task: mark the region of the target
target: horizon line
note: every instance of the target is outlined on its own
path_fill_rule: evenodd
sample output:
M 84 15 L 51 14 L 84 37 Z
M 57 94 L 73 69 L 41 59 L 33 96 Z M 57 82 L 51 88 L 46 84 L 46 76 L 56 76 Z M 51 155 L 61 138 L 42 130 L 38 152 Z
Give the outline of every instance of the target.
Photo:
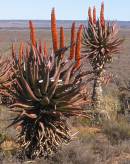
M 0 21 L 30 21 L 28 20 L 37 21 L 51 21 L 51 19 L 0 19 Z M 76 19 L 57 19 L 57 21 L 88 21 L 88 19 L 84 20 L 86 19 L 83 20 L 82 18 L 82 20 Z M 121 22 L 130 22 L 130 20 L 113 20 L 111 19 L 107 20 L 106 18 L 106 21 L 110 21 Z

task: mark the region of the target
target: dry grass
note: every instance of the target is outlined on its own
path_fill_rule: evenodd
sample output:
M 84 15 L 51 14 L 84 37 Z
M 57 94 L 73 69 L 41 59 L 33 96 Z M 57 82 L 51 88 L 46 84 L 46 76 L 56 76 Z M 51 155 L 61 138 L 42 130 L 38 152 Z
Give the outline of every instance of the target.
M 109 116 L 110 116 L 111 120 L 115 120 L 117 119 L 117 115 L 118 111 L 122 110 L 121 109 L 121 106 L 120 101 L 118 95 L 118 89 L 117 91 L 116 87 L 114 91 L 109 90 L 108 86 L 106 89 L 107 90 L 104 94 L 103 98 L 103 102 L 102 109 L 108 112 Z
M 117 136 L 121 138 L 121 142 L 115 143 L 113 146 L 113 144 L 109 139 L 109 138 L 104 130 L 105 134 L 99 129 L 98 128 L 80 127 L 74 129 L 75 131 L 79 131 L 76 138 L 74 138 L 72 142 L 68 145 L 63 145 L 63 149 L 56 153 L 50 160 L 46 160 L 42 159 L 35 161 L 33 161 L 33 163 L 38 164 L 86 164 L 115 164 L 117 163 L 122 164 L 126 163 L 130 161 L 130 142 L 128 133 L 124 132 L 126 130 L 122 130 L 120 134 L 124 133 L 124 134 L 128 136 L 124 141 L 121 135 Z M 2 162 L 4 162 L 1 164 L 6 164 L 7 162 L 11 164 L 20 164 L 20 163 L 16 158 L 16 154 L 11 154 L 10 155 L 8 151 L 6 151 L 3 157 L 3 153 L 0 158 L 4 157 Z M 106 128 L 110 128 L 107 132 L 112 130 L 111 129 L 111 125 Z M 120 130 L 119 126 L 116 131 L 120 131 Z M 23 163 L 29 163 L 29 161 L 28 160 Z M 114 138 L 110 138 L 113 139 L 114 141 Z
M 103 131 L 111 142 L 113 144 L 117 144 L 124 140 L 129 140 L 130 138 L 130 124 L 125 120 L 121 119 L 117 121 L 110 121 L 103 124 Z
M 129 152 L 130 154 L 130 147 L 128 146 L 130 143 L 130 141 L 125 141 L 117 145 L 111 145 L 108 139 L 102 134 L 97 134 L 94 136 L 95 135 L 90 135 L 86 136 L 81 139 L 77 141 L 72 142 L 70 145 L 64 147 L 62 151 L 60 151 L 52 158 L 50 163 L 55 164 L 87 164 L 114 164 L 116 160 L 117 164 L 118 163 L 120 162 L 122 164 L 130 159 Z M 124 153 L 126 156 L 126 158 L 124 158 Z

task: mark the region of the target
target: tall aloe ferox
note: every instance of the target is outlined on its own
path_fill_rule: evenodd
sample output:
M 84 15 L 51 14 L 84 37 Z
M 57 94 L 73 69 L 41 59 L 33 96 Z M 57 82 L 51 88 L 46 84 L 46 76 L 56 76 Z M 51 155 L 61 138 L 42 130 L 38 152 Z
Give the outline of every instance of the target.
M 4 87 L 7 93 L 11 95 L 16 102 L 9 106 L 12 108 L 11 110 L 17 113 L 17 117 L 14 120 L 11 125 L 17 125 L 18 135 L 17 137 L 20 148 L 21 155 L 27 156 L 29 158 L 34 159 L 37 157 L 47 157 L 56 152 L 59 147 L 64 143 L 68 143 L 71 139 L 71 133 L 68 125 L 66 119 L 71 116 L 83 116 L 89 118 L 86 114 L 81 108 L 81 104 L 87 103 L 86 98 L 84 93 L 84 89 L 86 89 L 86 83 L 83 79 L 85 75 L 81 73 L 81 59 L 80 54 L 82 31 L 82 24 L 79 28 L 77 33 L 77 37 L 75 37 L 75 23 L 73 23 L 71 33 L 71 46 L 66 47 L 64 37 L 64 30 L 62 26 L 60 29 L 60 44 L 59 46 L 55 15 L 55 11 L 53 8 L 51 16 L 51 28 L 52 34 L 53 50 L 51 54 L 47 50 L 46 44 L 44 44 L 44 49 L 41 42 L 37 43 L 35 29 L 32 21 L 29 22 L 30 28 L 30 34 L 31 42 L 28 46 L 21 43 L 19 54 L 13 52 L 13 67 L 14 73 L 11 86 L 11 90 L 5 86 Z M 68 49 L 70 47 L 70 56 L 65 55 L 65 53 Z M 26 50 L 24 49 L 26 46 Z
M 92 67 L 95 74 L 95 78 L 93 88 L 92 101 L 93 99 L 93 107 L 96 109 L 100 109 L 101 107 L 101 103 L 103 99 L 102 94 L 102 83 L 101 81 L 104 70 L 107 63 L 111 63 L 112 62 L 113 54 L 117 54 L 119 52 L 120 48 L 120 46 L 123 40 L 118 37 L 118 29 L 116 25 L 114 24 L 110 25 L 110 23 L 109 21 L 105 21 L 104 16 L 104 3 L 102 3 L 101 8 L 100 15 L 100 19 L 97 19 L 96 16 L 96 9 L 94 6 L 93 11 L 93 15 L 91 9 L 89 6 L 88 13 L 88 26 L 84 26 L 83 35 L 83 43 L 82 41 L 83 48 L 83 52 L 85 56 L 87 56 L 88 59 Z

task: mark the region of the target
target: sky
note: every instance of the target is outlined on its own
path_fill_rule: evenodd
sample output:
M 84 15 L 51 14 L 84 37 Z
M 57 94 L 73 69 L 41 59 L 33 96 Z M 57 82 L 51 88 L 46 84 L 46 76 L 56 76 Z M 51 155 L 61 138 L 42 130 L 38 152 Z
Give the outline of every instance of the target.
M 14 19 L 21 19 L 26 20 L 24 19 L 41 20 L 46 20 L 50 19 L 50 16 L 51 10 L 54 6 L 55 7 L 57 20 L 83 20 L 87 19 L 88 6 L 92 6 L 92 8 L 95 4 L 99 16 L 100 5 L 102 1 L 103 0 L 1 0 L 0 3 L 0 20 L 2 20 L 7 19 L 5 20 Z M 105 18 L 109 20 L 120 20 L 129 21 L 130 19 L 130 0 L 104 0 L 105 8 Z

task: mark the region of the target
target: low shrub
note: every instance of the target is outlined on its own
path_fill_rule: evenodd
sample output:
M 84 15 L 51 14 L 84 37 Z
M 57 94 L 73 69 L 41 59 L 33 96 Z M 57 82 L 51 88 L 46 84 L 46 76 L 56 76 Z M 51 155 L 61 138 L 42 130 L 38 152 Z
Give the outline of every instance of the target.
M 108 121 L 103 124 L 103 131 L 106 135 L 112 144 L 116 144 L 121 142 L 121 141 L 130 139 L 130 124 L 126 121 L 123 119 L 121 119 L 117 121 Z

